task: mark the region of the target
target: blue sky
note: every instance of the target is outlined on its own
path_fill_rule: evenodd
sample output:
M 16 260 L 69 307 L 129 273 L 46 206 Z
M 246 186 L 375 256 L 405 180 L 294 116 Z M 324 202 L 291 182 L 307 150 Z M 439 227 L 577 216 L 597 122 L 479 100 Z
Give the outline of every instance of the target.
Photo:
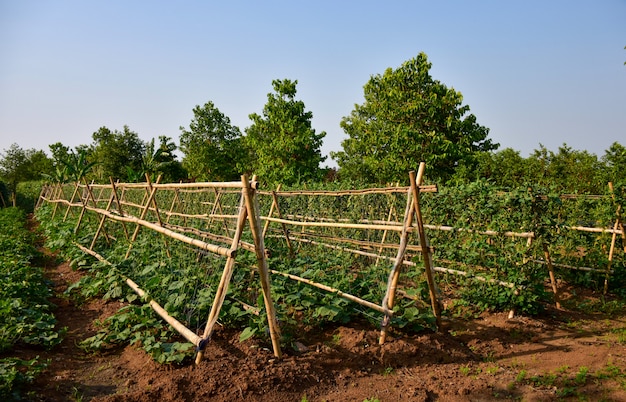
M 101 126 L 121 130 L 126 124 L 145 141 L 165 134 L 178 142 L 181 126 L 188 127 L 194 106 L 211 101 L 243 131 L 250 125 L 249 113 L 261 114 L 274 78 L 298 80 L 297 96 L 313 114 L 313 128 L 326 132 L 322 153 L 340 150 L 345 135 L 338 122 L 363 100 L 363 86 L 370 77 L 425 52 L 432 64 L 431 76 L 461 92 L 480 124 L 489 128 L 491 139 L 526 156 L 542 144 L 554 151 L 562 144 L 601 155 L 615 141 L 626 144 L 626 1 L 424 1 L 175 1 L 63 1 L 0 0 L 0 151 L 16 142 L 23 148 L 48 149 L 47 145 L 59 141 L 71 147 L 91 143 L 91 134 Z

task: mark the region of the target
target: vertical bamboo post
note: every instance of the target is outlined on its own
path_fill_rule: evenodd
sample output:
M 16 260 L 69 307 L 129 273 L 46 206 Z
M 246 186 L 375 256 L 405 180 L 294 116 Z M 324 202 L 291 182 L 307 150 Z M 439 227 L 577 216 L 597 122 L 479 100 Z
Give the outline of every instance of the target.
M 170 220 L 173 212 L 174 212 L 174 208 L 177 203 L 181 204 L 180 203 L 180 199 L 178 195 L 179 193 L 179 188 L 175 188 L 174 190 L 174 194 L 170 208 L 166 218 L 166 223 L 169 223 Z
M 106 219 L 106 215 L 103 214 L 101 217 L 100 222 L 90 246 L 89 249 L 93 251 L 95 244 L 104 225 Z M 114 200 L 114 196 L 112 192 L 105 210 L 108 211 L 112 205 Z
M 88 196 L 84 197 L 81 195 L 80 197 L 82 205 L 83 205 L 81 211 L 79 215 L 79 218 L 76 225 L 74 230 L 74 234 L 77 234 L 86 210 L 86 208 L 88 201 Z M 89 188 L 89 184 L 87 183 L 86 179 L 83 178 L 86 188 Z
M 142 209 L 139 219 L 142 220 L 144 219 L 150 207 L 150 203 L 152 198 L 154 197 L 158 187 L 153 187 L 148 197 L 148 199 Z M 136 223 L 136 226 L 130 241 L 129 247 L 124 258 L 128 259 L 133 246 L 133 244 L 137 237 L 140 229 L 140 225 Z M 142 201 L 145 200 L 145 194 L 144 197 Z
M 413 201 L 417 219 L 417 226 L 421 250 L 423 257 L 425 270 L 433 312 L 435 316 L 438 329 L 441 330 L 441 314 L 439 302 L 437 295 L 432 269 L 432 265 L 433 265 L 429 242 L 424 229 L 423 220 L 419 202 L 420 200 L 419 186 L 422 182 L 425 168 L 425 163 L 421 162 L 419 167 L 417 179 L 416 181 L 415 171 L 409 173 L 411 185 L 411 190 L 413 194 Z
M 383 232 L 383 233 L 381 241 L 381 245 L 378 251 L 378 254 L 382 254 L 388 231 L 386 228 Z M 390 207 L 387 219 L 387 222 L 391 222 L 391 220 L 395 211 L 395 208 L 393 204 Z M 380 256 L 376 258 L 375 266 L 376 264 L 377 266 L 380 260 Z M 388 196 L 389 199 L 392 196 Z
M 115 183 L 112 177 L 109 177 L 113 195 L 114 196 L 117 207 L 118 212 L 122 217 L 124 214 L 122 208 L 122 203 L 121 205 L 120 199 L 117 194 L 117 188 Z M 128 241 L 129 237 L 128 232 L 125 222 L 121 221 L 124 231 L 125 237 Z
M 291 240 L 289 236 L 289 231 L 286 224 L 281 222 L 281 225 L 289 251 L 290 256 L 294 256 L 294 249 Z M 279 206 L 278 197 L 276 193 L 280 190 L 282 184 L 279 184 L 276 191 L 272 191 L 272 200 L 273 198 L 272 206 L 275 206 L 276 212 L 279 218 L 279 219 L 283 219 L 282 213 Z M 265 229 L 264 228 L 262 235 L 265 239 L 265 231 L 268 227 L 269 221 L 266 221 Z M 272 215 L 271 210 L 268 217 Z
M 93 191 L 92 190 L 90 186 L 87 186 L 87 203 L 88 203 L 90 199 L 92 203 L 95 208 L 98 208 L 97 200 L 101 195 L 103 191 L 103 188 L 100 189 L 98 198 L 94 197 Z M 100 231 L 101 230 L 104 234 L 107 244 L 111 245 L 110 244 L 110 242 L 109 237 L 104 226 L 102 226 L 104 222 L 102 221 L 100 227 L 99 225 L 98 231 Z M 111 198 L 108 202 L 107 210 L 109 209 L 112 202 Z M 94 243 L 95 245 L 95 240 Z
M 273 200 L 267 217 L 270 218 L 272 217 L 274 210 L 275 207 L 277 207 L 277 201 L 275 197 L 274 197 L 273 196 Z M 266 220 L 266 221 L 263 228 L 263 236 L 264 238 L 266 234 L 270 224 L 270 220 Z M 276 192 L 280 191 L 280 189 L 282 185 L 282 183 L 277 186 L 276 191 Z M 275 192 L 273 192 L 273 195 L 275 196 Z
M 554 294 L 556 308 L 560 310 L 561 308 L 560 297 L 556 280 L 553 266 L 547 244 L 544 242 L 542 242 L 545 260 L 548 267 L 551 284 L 552 289 Z
M 612 238 L 609 251 L 608 260 L 605 276 L 603 294 L 607 295 L 608 289 L 608 285 L 612 264 L 617 236 L 617 231 L 620 227 L 620 215 L 621 205 L 618 205 L 616 212 L 616 220 L 614 224 L 613 229 Z M 614 198 L 614 187 L 612 182 L 609 182 L 608 184 L 613 200 Z M 622 228 L 622 236 L 624 236 L 623 227 Z M 625 245 L 625 252 L 626 250 L 626 243 Z
M 156 202 L 156 196 L 151 197 L 151 201 L 155 211 L 155 214 L 157 218 L 157 222 L 160 227 L 163 227 L 163 222 L 162 222 L 158 206 Z M 163 237 L 164 244 L 167 257 L 171 259 L 171 254 L 168 243 L 167 238 Z M 146 172 L 147 189 L 151 192 L 153 188 L 152 184 L 150 180 L 150 175 Z M 159 175 L 156 182 L 158 185 L 163 175 Z
M 390 320 L 391 312 L 393 308 L 395 300 L 395 294 L 400 270 L 402 266 L 407 245 L 409 229 L 412 225 L 414 209 L 413 211 L 412 193 L 409 189 L 407 192 L 407 200 L 403 223 L 403 229 L 401 233 L 399 246 L 394 264 L 388 279 L 386 293 L 381 304 L 382 308 L 387 311 L 381 324 L 381 329 L 379 341 L 379 344 L 383 345 L 386 339 L 387 330 Z
M 214 301 L 209 314 L 202 338 L 203 339 L 202 346 L 209 340 L 218 317 L 231 279 L 235 262 L 235 257 L 228 257 L 215 295 Z M 231 250 L 237 250 L 248 212 L 245 203 L 244 188 L 242 191 L 236 228 L 231 244 Z M 199 346 L 195 361 L 196 366 L 202 361 L 204 353 L 203 347 Z
M 72 206 L 71 205 L 74 201 L 75 197 L 77 194 L 79 187 L 80 184 L 79 181 L 76 181 L 74 189 L 69 201 L 70 205 L 68 205 L 68 207 L 64 215 L 63 222 L 65 222 L 67 218 L 69 213 Z
M 223 195 L 223 192 L 221 192 L 214 188 L 214 191 L 216 195 L 214 207 L 212 213 L 212 214 L 216 212 L 214 211 L 219 211 L 220 215 L 225 215 L 221 204 L 221 200 Z M 230 228 L 228 227 L 228 223 L 226 219 L 227 218 L 222 218 L 221 221 L 225 231 L 225 235 L 230 237 Z
M 42 186 L 40 193 L 34 208 L 36 211 L 40 206 L 42 201 L 45 196 L 46 193 L 48 193 L 48 188 L 51 186 L 47 184 L 46 184 Z M 4 205 L 4 200 L 2 196 L 2 194 L 0 191 L 0 198 Z
M 59 181 L 54 187 L 50 198 L 56 201 L 59 197 L 58 193 L 62 194 L 62 185 Z M 55 202 L 54 209 L 53 207 L 52 220 L 55 217 L 59 204 L 58 202 Z
M 280 345 L 280 332 L 276 317 L 275 308 L 271 294 L 270 280 L 268 266 L 265 251 L 264 240 L 261 229 L 259 216 L 260 210 L 255 192 L 257 190 L 252 188 L 248 180 L 247 176 L 243 175 L 242 180 L 249 223 L 252 233 L 255 246 L 255 251 L 264 300 L 267 316 L 269 330 L 275 356 L 280 359 L 282 356 Z M 252 180 L 257 181 L 254 175 Z

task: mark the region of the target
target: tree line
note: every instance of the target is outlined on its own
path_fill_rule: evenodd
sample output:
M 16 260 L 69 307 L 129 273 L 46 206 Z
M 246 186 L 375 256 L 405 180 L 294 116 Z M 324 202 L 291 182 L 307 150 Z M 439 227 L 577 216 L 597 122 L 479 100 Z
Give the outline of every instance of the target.
M 586 151 L 575 150 L 564 144 L 555 152 L 541 145 L 526 159 L 510 147 L 502 150 L 489 137 L 489 129 L 479 124 L 459 92 L 430 76 L 431 63 L 423 52 L 395 69 L 389 68 L 382 74 L 372 75 L 364 86 L 364 100 L 339 122 L 347 137 L 342 143 L 342 150 L 330 154 L 339 169 L 321 167 L 326 158 L 320 152 L 326 132 L 317 132 L 312 126 L 313 113 L 306 110 L 304 102 L 296 98 L 297 80 L 274 80 L 261 114 L 249 114 L 251 125 L 242 131 L 210 101 L 193 107 L 193 117 L 188 127 L 181 126 L 178 145 L 167 135 L 145 142 L 126 125 L 119 131 L 101 127 L 91 135 L 91 143 L 71 148 L 59 142 L 49 145 L 49 155 L 42 150 L 22 149 L 17 143 L 0 153 L 0 192 L 5 200 L 17 191 L 18 183 L 35 180 L 58 182 L 82 180 L 107 182 L 111 179 L 134 182 L 145 180 L 146 174 L 162 177 L 162 182 L 191 181 L 237 181 L 242 173 L 255 174 L 267 184 L 295 185 L 326 180 L 348 180 L 366 184 L 381 184 L 407 181 L 407 172 L 416 168 L 421 161 L 426 161 L 428 179 L 441 185 L 486 180 L 503 187 L 514 187 L 532 184 L 551 185 L 564 192 L 605 193 L 606 182 L 626 182 L 626 148 L 616 142 L 600 157 Z M 178 149 L 183 155 L 179 161 L 177 154 Z

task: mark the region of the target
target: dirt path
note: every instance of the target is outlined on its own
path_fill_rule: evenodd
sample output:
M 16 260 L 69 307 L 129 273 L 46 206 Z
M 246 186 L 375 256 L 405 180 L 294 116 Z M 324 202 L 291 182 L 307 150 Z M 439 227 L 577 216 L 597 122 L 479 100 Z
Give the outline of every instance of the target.
M 170 367 L 157 365 L 142 351 L 131 346 L 95 356 L 87 354 L 77 346 L 81 340 L 95 333 L 94 320 L 102 320 L 121 307 L 120 303 L 94 300 L 78 306 L 59 295 L 80 276 L 66 264 L 46 266 L 47 275 L 54 283 L 58 308 L 55 313 L 61 327 L 67 327 L 66 340 L 52 351 L 18 350 L 17 354 L 26 357 L 36 354 L 51 360 L 48 370 L 39 377 L 32 390 L 37 401 L 174 401 L 197 400 L 226 401 L 482 401 L 500 400 L 549 401 L 555 400 L 626 401 L 626 311 L 615 311 L 610 314 L 586 314 L 579 312 L 549 310 L 538 318 L 519 317 L 508 320 L 505 313 L 487 314 L 469 320 L 457 318 L 445 321 L 445 332 L 406 336 L 396 334 L 383 347 L 377 344 L 378 331 L 369 324 L 330 328 L 308 335 L 298 354 L 289 348 L 282 360 L 275 360 L 271 352 L 251 340 L 239 343 L 239 333 L 218 329 L 207 349 L 207 359 L 199 366 Z M 585 294 L 586 303 L 602 303 L 591 294 Z M 565 300 L 565 305 L 574 306 L 578 301 Z

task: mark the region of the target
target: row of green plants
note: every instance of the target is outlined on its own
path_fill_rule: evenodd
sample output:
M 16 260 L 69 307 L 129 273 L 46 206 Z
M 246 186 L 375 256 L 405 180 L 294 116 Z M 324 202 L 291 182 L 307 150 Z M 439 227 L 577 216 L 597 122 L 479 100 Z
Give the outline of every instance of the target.
M 49 300 L 52 294 L 49 282 L 45 279 L 43 269 L 34 263 L 41 257 L 35 246 L 37 240 L 34 234 L 26 228 L 26 216 L 23 210 L 13 207 L 0 209 L 0 400 L 20 400 L 24 395 L 24 391 L 40 372 L 47 367 L 48 362 L 38 357 L 27 360 L 17 357 L 12 352 L 14 347 L 20 347 L 49 349 L 61 342 L 64 330 L 57 327 L 53 311 L 54 307 Z

